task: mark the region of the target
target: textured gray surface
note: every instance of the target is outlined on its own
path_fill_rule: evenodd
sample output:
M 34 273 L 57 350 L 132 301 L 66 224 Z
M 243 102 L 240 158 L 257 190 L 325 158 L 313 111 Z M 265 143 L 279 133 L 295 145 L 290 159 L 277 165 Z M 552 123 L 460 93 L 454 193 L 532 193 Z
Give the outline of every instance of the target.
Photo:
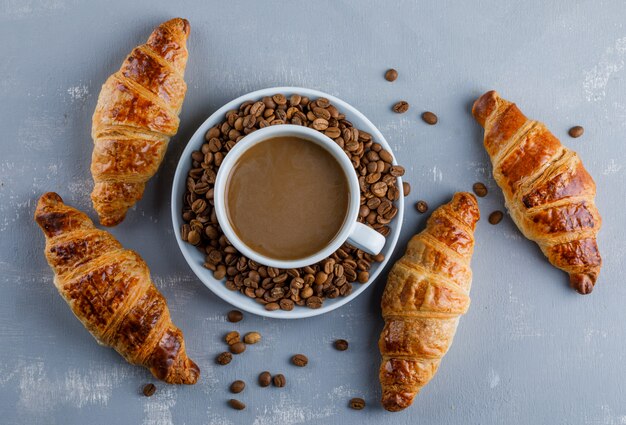
M 622 1 L 503 1 L 297 2 L 224 2 L 194 1 L 184 5 L 161 1 L 82 2 L 69 0 L 1 0 L 0 5 L 0 121 L 3 133 L 0 143 L 0 422 L 7 424 L 79 424 L 84 423 L 173 424 L 420 423 L 424 424 L 491 423 L 626 424 L 624 274 L 625 260 L 626 90 L 626 4 Z M 276 85 L 307 86 L 332 93 L 355 105 L 381 129 L 408 170 L 407 178 L 414 186 L 408 205 L 421 198 L 435 206 L 481 179 L 492 191 L 480 204 L 484 217 L 504 203 L 489 173 L 488 159 L 481 146 L 481 131 L 468 112 L 471 100 L 490 87 L 517 102 L 529 116 L 544 120 L 564 143 L 578 151 L 598 185 L 598 205 L 605 221 L 599 240 L 605 264 L 594 294 L 583 298 L 567 288 L 565 274 L 550 267 L 535 246 L 522 238 L 508 217 L 495 228 L 482 219 L 477 229 L 472 308 L 462 320 L 455 341 L 435 378 L 405 413 L 388 414 L 378 406 L 379 388 L 376 375 L 379 359 L 376 341 L 382 326 L 378 308 L 383 278 L 352 303 L 325 316 L 299 321 L 265 320 L 250 316 L 236 326 L 223 321 L 228 308 L 193 277 L 177 248 L 170 227 L 168 201 L 173 170 L 186 140 L 207 116 L 226 101 L 251 90 Z M 36 198 L 44 191 L 57 190 L 68 202 L 93 214 L 89 201 L 90 119 L 101 83 L 160 21 L 176 15 L 189 18 L 192 28 L 187 95 L 179 134 L 173 141 L 161 170 L 149 185 L 144 198 L 113 233 L 127 246 L 140 252 L 151 268 L 156 283 L 168 298 L 175 321 L 185 330 L 189 352 L 203 370 L 202 381 L 193 387 L 160 387 L 152 399 L 138 396 L 138 388 L 151 379 L 146 371 L 125 364 L 113 351 L 98 346 L 72 315 L 54 289 L 42 252 L 43 238 L 31 220 Z M 224 369 L 212 365 L 224 332 L 259 330 L 266 338 Z M 241 396 L 249 407 L 240 413 L 226 407 L 228 384 L 237 377 L 251 384 Z M 285 389 L 259 389 L 253 382 L 258 371 L 284 371 L 289 382 Z M 422 228 L 425 218 L 407 209 L 398 255 L 413 231 Z M 287 361 L 294 351 L 308 354 L 311 366 L 296 370 Z M 424 108 L 439 113 L 440 124 L 426 127 L 417 117 Z M 363 396 L 369 404 L 365 411 L 350 411 L 345 405 L 352 396 Z M 390 105 L 403 98 L 413 106 L 405 116 L 390 113 Z M 349 352 L 334 352 L 330 342 L 339 336 L 351 340 Z M 381 77 L 389 65 L 398 68 L 401 77 L 392 85 Z M 583 138 L 572 140 L 565 131 L 577 123 L 586 128 Z

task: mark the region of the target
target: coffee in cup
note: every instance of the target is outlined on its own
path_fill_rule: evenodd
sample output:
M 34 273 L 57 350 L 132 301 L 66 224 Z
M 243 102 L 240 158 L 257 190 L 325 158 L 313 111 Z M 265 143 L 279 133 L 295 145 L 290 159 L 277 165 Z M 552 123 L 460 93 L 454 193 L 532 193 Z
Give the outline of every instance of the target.
M 308 257 L 324 249 L 338 234 L 346 221 L 350 200 L 350 189 L 347 177 L 337 159 L 323 146 L 293 135 L 286 135 L 263 140 L 245 151 L 234 164 L 227 178 L 224 198 L 227 218 L 237 237 L 252 250 L 264 256 L 280 260 L 294 260 Z

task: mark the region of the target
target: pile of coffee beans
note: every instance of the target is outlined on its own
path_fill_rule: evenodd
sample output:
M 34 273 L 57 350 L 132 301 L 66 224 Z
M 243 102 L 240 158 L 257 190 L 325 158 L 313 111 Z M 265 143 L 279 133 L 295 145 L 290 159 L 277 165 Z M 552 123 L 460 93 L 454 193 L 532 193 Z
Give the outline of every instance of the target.
M 372 263 L 384 261 L 384 255 L 373 256 L 346 244 L 329 257 L 313 265 L 304 268 L 284 270 L 259 264 L 243 256 L 225 237 L 219 225 L 214 207 L 214 185 L 218 170 L 224 158 L 238 141 L 255 130 L 273 125 L 290 124 L 306 126 L 322 132 L 336 142 L 351 160 L 358 176 L 361 192 L 361 204 L 358 220 L 386 236 L 390 233 L 389 224 L 399 211 L 394 203 L 406 190 L 398 185 L 397 178 L 405 174 L 404 168 L 393 164 L 392 154 L 374 141 L 370 134 L 357 128 L 326 98 L 311 99 L 295 94 L 288 98 L 281 93 L 255 101 L 248 101 L 227 113 L 223 122 L 207 131 L 201 150 L 192 152 L 192 165 L 187 177 L 182 216 L 184 223 L 181 229 L 182 239 L 195 246 L 206 255 L 204 267 L 212 271 L 216 279 L 224 279 L 227 289 L 240 292 L 264 305 L 267 310 L 292 310 L 296 305 L 320 309 L 325 298 L 334 298 L 351 294 L 353 282 L 367 283 Z

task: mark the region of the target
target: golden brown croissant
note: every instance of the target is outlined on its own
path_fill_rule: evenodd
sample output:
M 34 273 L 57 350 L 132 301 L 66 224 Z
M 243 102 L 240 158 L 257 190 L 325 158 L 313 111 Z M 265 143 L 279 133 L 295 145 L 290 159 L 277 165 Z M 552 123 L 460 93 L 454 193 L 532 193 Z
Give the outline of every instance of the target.
M 600 273 L 601 259 L 595 236 L 601 227 L 601 218 L 594 202 L 596 190 L 594 181 L 588 173 L 576 153 L 564 147 L 560 142 L 542 123 L 527 119 L 514 103 L 504 100 L 493 90 L 481 96 L 474 104 L 472 111 L 475 118 L 485 129 L 484 144 L 492 162 L 494 178 L 504 193 L 506 205 L 514 222 L 527 238 L 537 243 L 552 265 L 568 273 L 570 277 L 570 285 L 583 295 L 591 292 Z
M 90 219 L 83 213 L 64 204 L 60 196 L 55 193 L 46 193 L 39 200 L 34 217 L 46 236 L 45 256 L 55 274 L 53 282 L 76 316 L 91 333 L 99 343 L 112 347 L 129 362 L 147 367 L 155 377 L 173 384 L 195 384 L 199 377 L 199 368 L 187 357 L 182 331 L 172 324 L 166 301 L 151 281 L 148 267 L 137 253 L 124 249 L 116 239 L 108 232 L 96 229 Z
M 183 79 L 188 55 L 186 43 L 190 28 L 187 19 L 175 18 L 162 24 L 154 30 L 146 43 L 135 48 L 125 60 L 120 70 L 109 77 L 102 87 L 92 122 L 92 137 L 94 141 L 91 170 L 95 185 L 91 196 L 94 208 L 98 213 L 101 223 L 106 226 L 114 226 L 123 220 L 128 209 L 141 199 L 146 183 L 156 172 L 164 156 L 170 137 L 176 134 L 179 124 L 178 116 L 185 96 L 186 85 Z
M 379 342 L 382 359 L 379 376 L 382 387 L 382 404 L 388 411 L 399 411 L 411 405 L 414 397 L 434 376 L 454 337 L 460 316 L 468 310 L 470 302 L 469 294 L 472 275 L 470 263 L 474 245 L 474 227 L 480 216 L 476 199 L 472 194 L 461 192 L 455 194 L 451 201 L 433 212 L 424 231 L 414 236 L 409 242 L 404 256 L 396 262 L 389 274 L 382 300 L 382 312 L 385 323 Z

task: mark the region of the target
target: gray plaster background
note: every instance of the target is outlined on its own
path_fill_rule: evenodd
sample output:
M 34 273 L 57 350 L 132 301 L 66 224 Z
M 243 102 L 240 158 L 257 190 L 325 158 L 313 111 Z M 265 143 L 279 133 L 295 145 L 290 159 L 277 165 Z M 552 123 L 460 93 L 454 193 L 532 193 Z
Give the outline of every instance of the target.
M 296 424 L 300 423 L 443 424 L 626 424 L 626 317 L 625 300 L 626 114 L 626 4 L 622 0 L 484 1 L 208 1 L 176 2 L 156 1 L 1 0 L 0 11 L 0 422 L 4 424 Z M 413 211 L 412 203 L 423 198 L 433 207 L 482 180 L 492 192 L 479 202 L 484 217 L 477 227 L 472 305 L 438 374 L 406 412 L 390 415 L 379 407 L 377 338 L 382 326 L 379 303 L 384 277 L 353 302 L 325 316 L 299 321 L 266 320 L 249 315 L 236 326 L 223 320 L 229 306 L 214 296 L 192 275 L 175 243 L 169 212 L 170 186 L 175 166 L 186 141 L 204 119 L 225 102 L 248 91 L 276 85 L 299 85 L 329 92 L 355 105 L 380 128 L 407 169 L 406 179 L 413 184 L 396 258 L 413 232 L 421 230 L 426 218 Z M 43 237 L 31 219 L 36 199 L 43 191 L 56 190 L 70 203 L 95 216 L 90 206 L 90 120 L 101 85 L 134 46 L 143 42 L 155 25 L 178 14 L 191 20 L 190 58 L 186 76 L 189 89 L 181 117 L 181 125 L 158 175 L 149 183 L 144 199 L 113 232 L 125 245 L 140 252 L 151 268 L 155 282 L 168 299 L 173 318 L 185 332 L 189 353 L 202 367 L 202 380 L 194 387 L 159 386 L 153 398 L 139 396 L 140 386 L 152 380 L 147 371 L 126 364 L 117 354 L 94 343 L 57 294 L 43 255 Z M 522 238 L 508 217 L 498 226 L 488 225 L 486 215 L 504 206 L 481 143 L 482 131 L 468 113 L 472 99 L 491 87 L 518 103 L 529 116 L 543 120 L 566 145 L 578 151 L 598 185 L 597 202 L 605 223 L 599 241 L 605 263 L 595 293 L 583 298 L 568 288 L 566 275 L 548 265 L 535 245 Z M 221 338 L 230 329 L 260 331 L 265 339 L 226 367 L 214 367 L 213 358 L 223 349 Z M 239 413 L 226 406 L 228 384 L 237 377 L 250 383 L 241 397 L 249 406 Z M 253 381 L 264 369 L 287 374 L 288 387 L 260 389 Z M 311 358 L 309 367 L 296 370 L 287 360 L 298 351 Z M 417 117 L 426 108 L 439 114 L 440 124 L 430 128 Z M 346 408 L 349 398 L 362 395 L 369 405 L 360 413 Z M 390 106 L 400 98 L 409 101 L 412 109 L 402 116 L 391 113 Z M 340 337 L 351 341 L 349 352 L 337 353 L 330 343 Z M 393 85 L 382 79 L 386 67 L 397 67 L 401 75 Z M 576 123 L 585 126 L 585 136 L 574 141 L 565 132 Z

